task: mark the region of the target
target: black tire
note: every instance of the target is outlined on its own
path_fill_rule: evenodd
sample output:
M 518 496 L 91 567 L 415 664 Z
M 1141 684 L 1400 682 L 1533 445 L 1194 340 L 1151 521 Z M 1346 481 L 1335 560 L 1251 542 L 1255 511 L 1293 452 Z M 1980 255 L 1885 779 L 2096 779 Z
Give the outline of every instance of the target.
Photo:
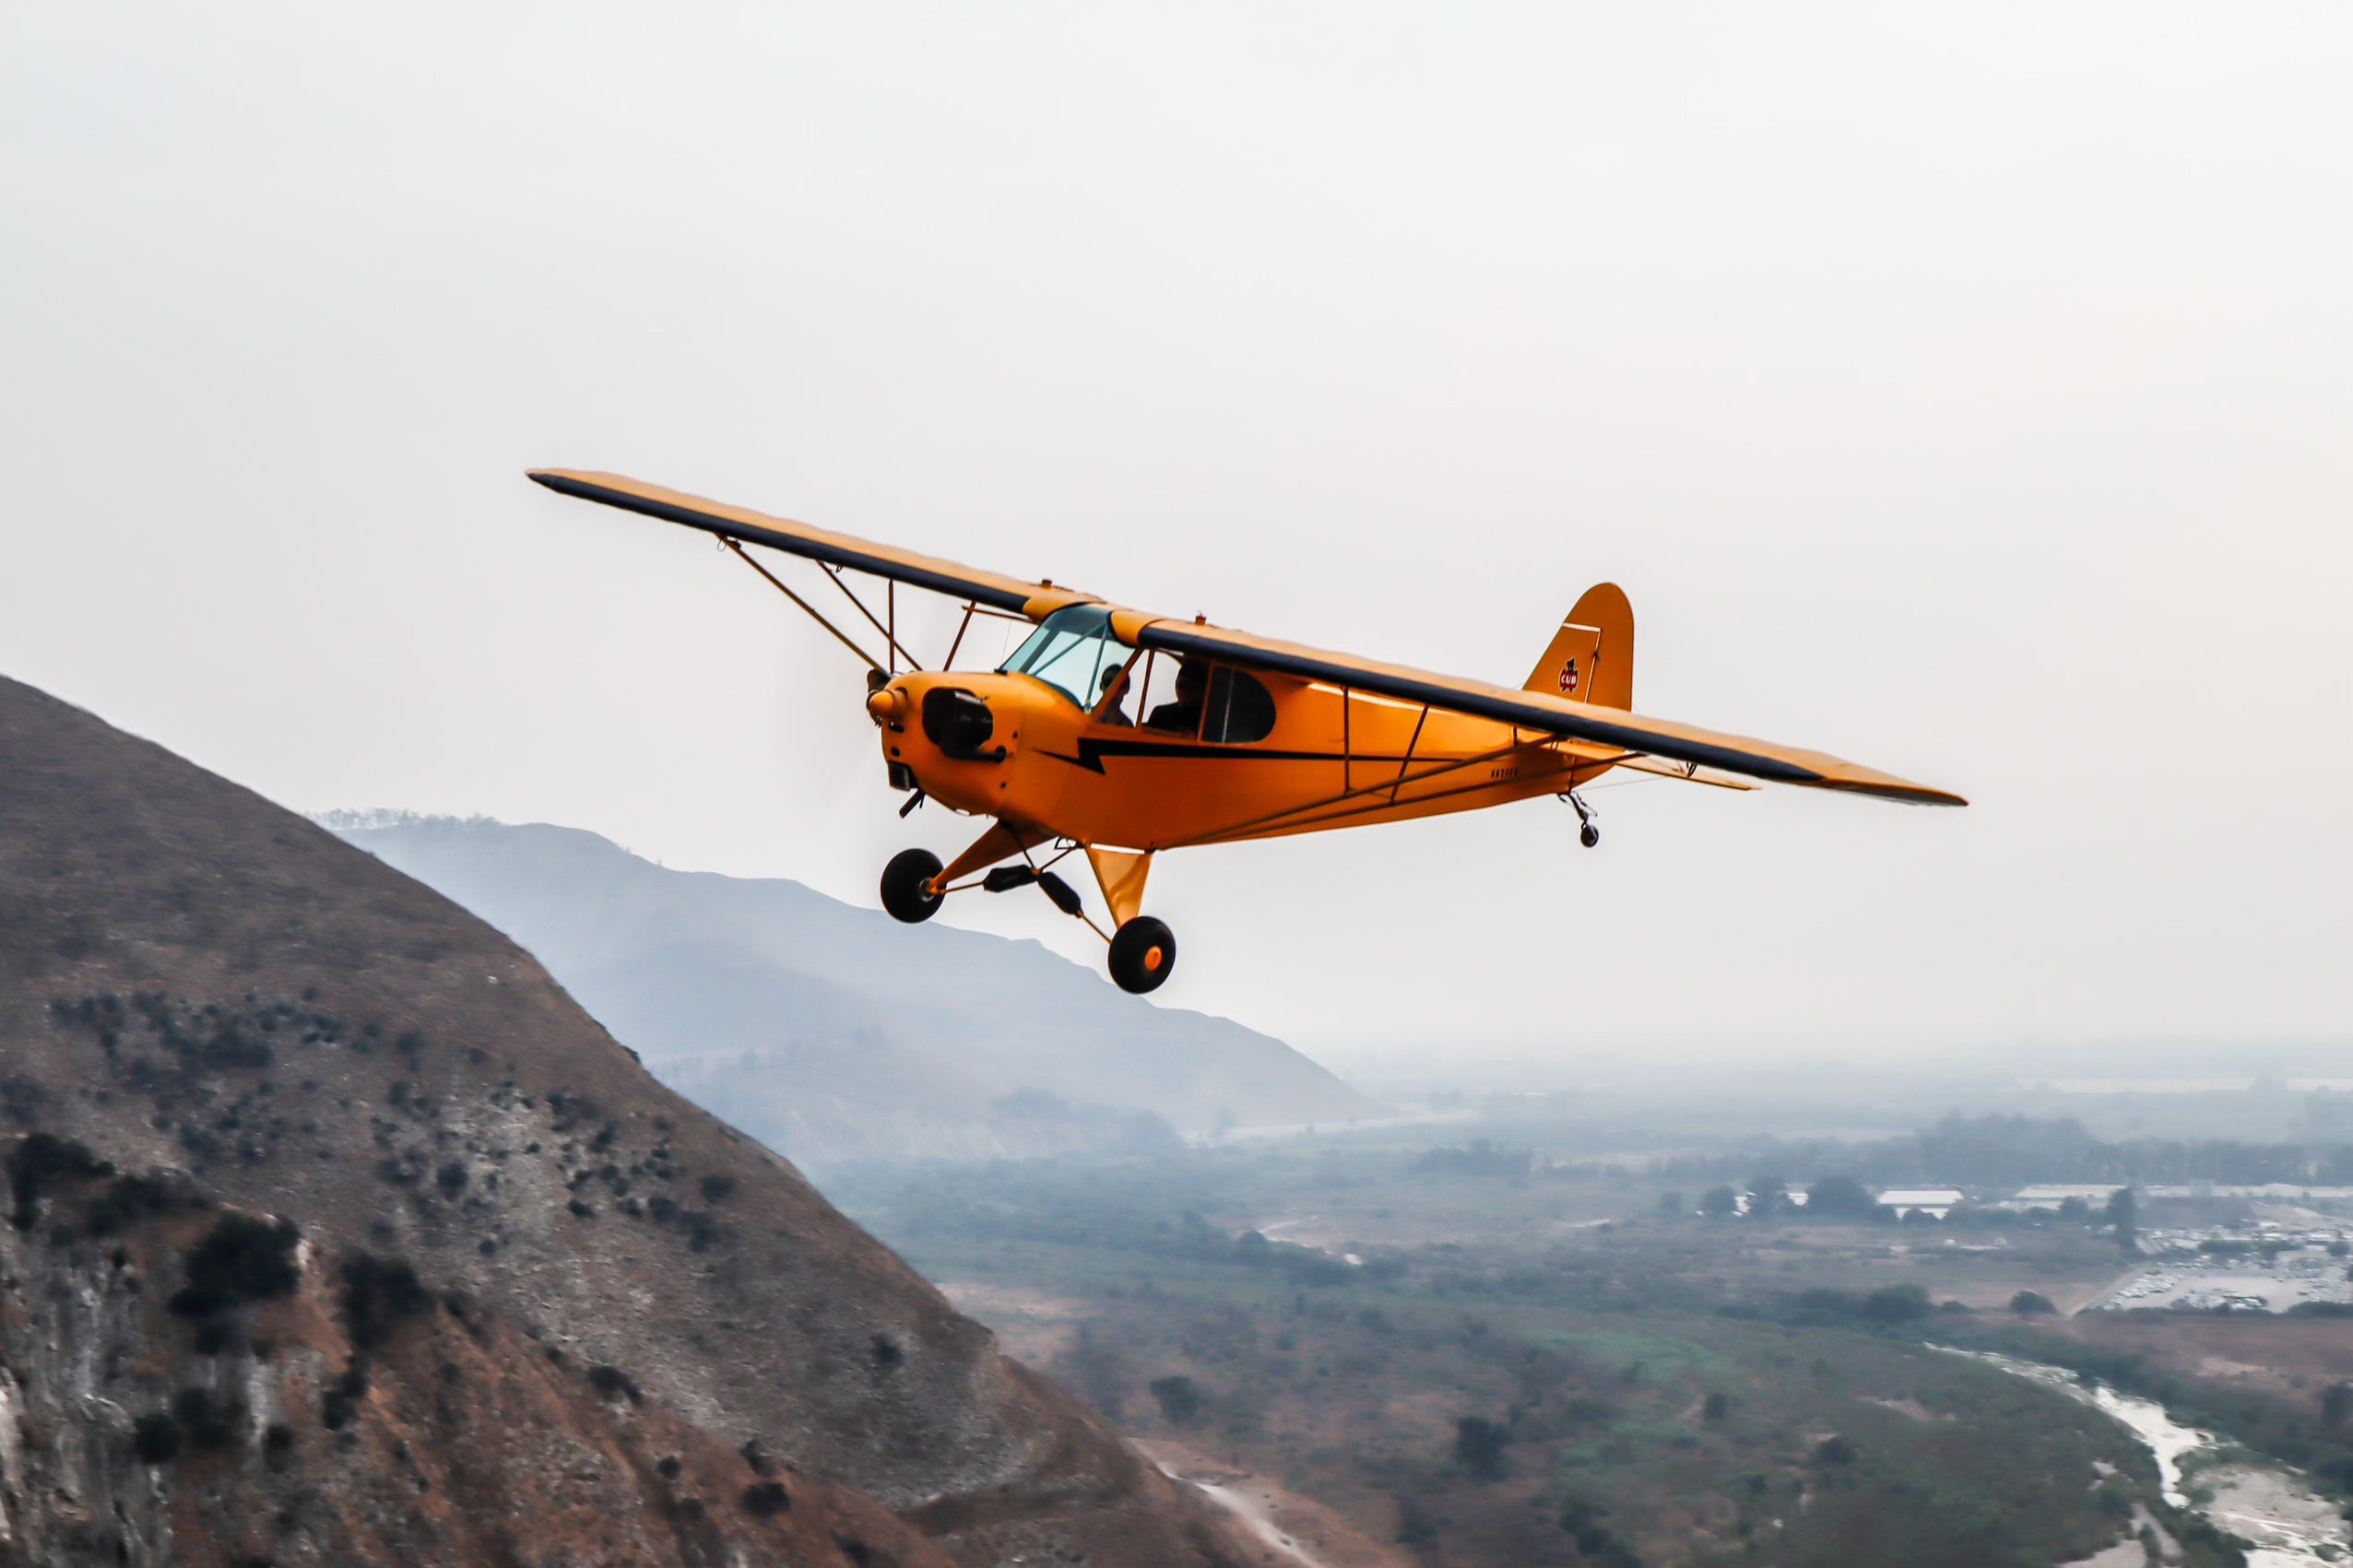
M 1140 995 L 1154 990 L 1166 981 L 1176 962 L 1176 948 L 1170 927 L 1156 918 L 1140 915 L 1120 925 L 1111 940 L 1108 965 L 1112 977 L 1123 991 Z
M 942 864 L 937 856 L 923 849 L 908 849 L 895 855 L 887 865 L 881 878 L 881 897 L 885 911 L 902 923 L 917 924 L 931 918 L 944 901 L 940 896 L 928 891 L 924 885 L 942 869 Z
M 1600 833 L 1598 828 L 1589 821 L 1581 826 L 1579 835 L 1581 845 L 1590 849 L 1597 846 L 1600 840 Z

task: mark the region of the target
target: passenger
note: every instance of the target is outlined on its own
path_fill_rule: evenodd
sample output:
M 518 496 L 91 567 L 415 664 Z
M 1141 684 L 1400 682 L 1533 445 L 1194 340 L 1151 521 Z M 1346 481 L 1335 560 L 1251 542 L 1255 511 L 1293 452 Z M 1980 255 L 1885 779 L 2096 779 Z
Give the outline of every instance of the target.
M 1145 720 L 1145 727 L 1192 734 L 1199 732 L 1209 682 L 1207 666 L 1197 662 L 1181 662 L 1175 679 L 1175 701 L 1153 708 Z
M 1110 725 L 1133 728 L 1133 722 L 1122 709 L 1129 686 L 1128 672 L 1123 666 L 1105 671 L 1101 683 L 1103 700 L 1097 704 L 1096 722 Z

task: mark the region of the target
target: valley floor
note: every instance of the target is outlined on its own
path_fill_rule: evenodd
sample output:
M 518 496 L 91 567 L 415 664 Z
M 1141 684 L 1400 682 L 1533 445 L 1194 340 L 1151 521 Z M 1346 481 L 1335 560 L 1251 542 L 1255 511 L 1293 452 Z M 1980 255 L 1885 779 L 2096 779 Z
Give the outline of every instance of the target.
M 1260 1525 L 1270 1551 L 1328 1568 L 1570 1564 L 1952 1565 L 2103 1562 L 2150 1525 L 2194 1568 L 2243 1562 L 2231 1543 L 2167 1499 L 2154 1459 L 2128 1432 L 2065 1394 L 1932 1349 L 1927 1340 L 2046 1344 L 2054 1361 L 2107 1355 L 2194 1380 L 2238 1358 L 2264 1372 L 2238 1381 L 2309 1409 L 2320 1376 L 2335 1376 L 2341 1325 L 2282 1319 L 2139 1325 L 2149 1315 L 2063 1313 L 2110 1292 L 2124 1269 L 2106 1235 L 2036 1221 L 1949 1236 L 1926 1227 L 1780 1220 L 1711 1221 L 1661 1211 L 1659 1193 L 1634 1177 L 1515 1182 L 1431 1171 L 1410 1151 L 1271 1145 L 1154 1161 L 994 1164 L 840 1184 L 837 1197 L 1028 1360 L 1108 1413 L 1158 1461 Z M 2021 1290 L 2048 1297 L 2063 1314 L 2023 1319 L 2007 1305 Z

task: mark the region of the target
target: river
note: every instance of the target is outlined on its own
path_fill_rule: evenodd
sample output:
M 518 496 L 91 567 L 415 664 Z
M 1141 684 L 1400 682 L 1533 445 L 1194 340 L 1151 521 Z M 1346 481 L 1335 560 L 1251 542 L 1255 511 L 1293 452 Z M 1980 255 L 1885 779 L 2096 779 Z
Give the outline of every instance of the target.
M 2185 1490 L 2183 1462 L 2201 1452 L 2224 1446 L 2214 1433 L 2175 1423 L 2158 1402 L 2123 1394 L 2103 1384 L 2086 1386 L 2070 1370 L 1992 1353 L 1939 1347 L 2051 1387 L 2103 1411 L 2134 1433 L 2156 1456 L 2165 1500 L 2178 1507 L 2193 1507 L 2219 1527 L 2254 1544 L 2248 1555 L 2250 1568 L 2322 1568 L 2348 1562 L 2348 1529 L 2335 1504 L 2312 1491 L 2300 1473 L 2276 1464 L 2239 1462 L 2197 1466 L 2195 1481 L 2201 1495 L 2211 1492 L 2211 1500 L 2193 1504 Z

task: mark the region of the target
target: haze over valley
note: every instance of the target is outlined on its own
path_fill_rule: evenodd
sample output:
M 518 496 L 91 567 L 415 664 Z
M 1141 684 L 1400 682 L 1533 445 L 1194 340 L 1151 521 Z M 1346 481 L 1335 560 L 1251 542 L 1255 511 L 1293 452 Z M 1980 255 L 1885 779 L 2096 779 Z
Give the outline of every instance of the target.
M 665 869 L 588 832 L 550 826 L 354 814 L 329 819 L 345 839 L 458 902 L 528 948 L 573 995 L 665 1080 L 807 1167 L 880 1158 L 966 1158 L 1153 1147 L 1248 1126 L 1344 1123 L 1373 1114 L 1373 1103 L 1284 1043 L 1225 1020 L 1142 1002 L 1041 946 L 935 925 L 911 928 L 788 881 L 739 879 Z

